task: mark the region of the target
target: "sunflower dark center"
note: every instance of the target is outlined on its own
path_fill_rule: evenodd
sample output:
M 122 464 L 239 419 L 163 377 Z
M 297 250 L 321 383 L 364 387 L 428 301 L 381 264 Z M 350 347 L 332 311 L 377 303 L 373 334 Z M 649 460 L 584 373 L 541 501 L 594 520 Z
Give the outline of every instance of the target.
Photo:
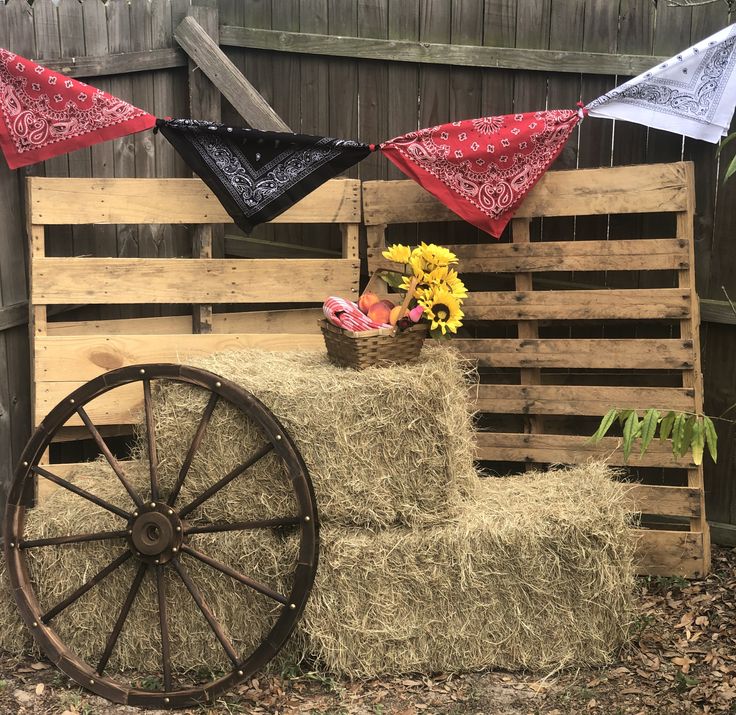
M 448 319 L 450 315 L 451 311 L 446 305 L 442 304 L 436 304 L 433 308 L 436 317 L 440 320 L 444 321 Z

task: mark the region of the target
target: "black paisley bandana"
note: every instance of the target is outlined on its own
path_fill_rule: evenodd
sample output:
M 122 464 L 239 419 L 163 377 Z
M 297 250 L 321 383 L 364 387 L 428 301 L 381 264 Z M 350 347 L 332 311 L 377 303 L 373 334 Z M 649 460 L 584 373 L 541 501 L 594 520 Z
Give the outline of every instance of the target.
M 200 120 L 185 119 L 159 120 L 157 126 L 190 167 L 212 190 L 238 226 L 248 234 L 256 225 L 275 218 L 322 184 L 368 156 L 374 147 L 354 141 L 232 127 Z

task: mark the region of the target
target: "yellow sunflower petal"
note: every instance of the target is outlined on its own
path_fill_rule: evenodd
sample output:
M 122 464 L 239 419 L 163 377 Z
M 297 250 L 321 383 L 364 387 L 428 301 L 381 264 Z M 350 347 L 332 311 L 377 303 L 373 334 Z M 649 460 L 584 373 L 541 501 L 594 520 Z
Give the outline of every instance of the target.
M 382 252 L 383 257 L 391 261 L 404 264 L 407 264 L 412 254 L 412 251 L 410 247 L 399 244 L 394 244 Z

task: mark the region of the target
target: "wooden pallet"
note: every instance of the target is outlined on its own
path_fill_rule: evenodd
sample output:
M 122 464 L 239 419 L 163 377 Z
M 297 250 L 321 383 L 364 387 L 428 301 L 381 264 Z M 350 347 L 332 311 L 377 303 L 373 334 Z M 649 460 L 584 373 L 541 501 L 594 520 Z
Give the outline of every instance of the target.
M 477 447 L 479 460 L 520 465 L 542 463 L 579 463 L 590 457 L 606 456 L 613 465 L 623 465 L 619 439 L 610 436 L 595 446 L 588 441 L 597 421 L 610 407 L 702 411 L 703 404 L 698 331 L 699 318 L 694 279 L 693 237 L 694 181 L 692 163 L 549 172 L 525 200 L 513 221 L 509 240 L 449 246 L 459 256 L 462 275 L 477 274 L 475 282 L 506 280 L 506 289 L 471 292 L 464 306 L 467 322 L 481 335 L 484 328 L 506 324 L 508 336 L 459 338 L 453 343 L 480 366 L 481 379 L 472 394 L 489 428 L 478 432 Z M 640 530 L 639 562 L 642 573 L 694 577 L 708 572 L 710 560 L 708 528 L 705 517 L 702 469 L 684 459 L 675 460 L 667 447 L 656 442 L 644 456 L 632 455 L 629 465 L 634 471 L 644 467 L 650 483 L 638 485 L 632 497 L 651 528 Z M 363 183 L 363 216 L 367 229 L 369 270 L 391 266 L 381 256 L 391 225 L 460 220 L 413 181 L 376 181 Z M 674 215 L 672 234 L 657 238 L 581 236 L 581 240 L 532 240 L 532 222 L 539 217 L 663 214 Z M 557 289 L 554 273 L 618 271 L 625 287 L 596 286 L 589 289 Z M 616 337 L 615 327 L 590 338 L 591 328 L 606 321 L 633 321 L 643 335 Z M 660 288 L 637 287 L 644 272 L 662 277 Z M 671 325 L 666 336 L 647 337 L 647 329 Z M 560 338 L 560 326 L 566 326 L 569 335 Z M 438 241 L 435 229 L 430 240 Z
M 339 224 L 342 232 L 342 256 L 335 259 L 217 259 L 201 257 L 194 241 L 194 258 L 115 258 L 46 256 L 59 250 L 48 243 L 45 227 L 62 224 L 188 224 L 195 228 L 232 222 L 212 192 L 198 179 L 64 179 L 34 177 L 28 180 L 28 218 L 30 234 L 34 424 L 38 424 L 53 406 L 84 382 L 111 369 L 143 362 L 177 362 L 231 348 L 252 347 L 267 349 L 325 349 L 317 323 L 321 307 L 212 314 L 210 333 L 194 334 L 194 317 L 182 316 L 90 321 L 48 322 L 47 307 L 59 304 L 183 304 L 197 306 L 218 304 L 321 303 L 328 294 L 357 295 L 360 269 L 358 246 L 361 211 L 360 181 L 333 179 L 273 221 L 277 223 Z M 109 435 L 129 433 L 140 413 L 143 395 L 123 388 L 112 397 L 99 397 L 87 409 L 94 423 Z M 71 441 L 89 437 L 79 418 L 70 420 L 59 440 Z M 68 473 L 70 467 L 60 464 L 54 466 L 59 474 Z M 40 480 L 39 487 L 48 488 L 47 480 Z

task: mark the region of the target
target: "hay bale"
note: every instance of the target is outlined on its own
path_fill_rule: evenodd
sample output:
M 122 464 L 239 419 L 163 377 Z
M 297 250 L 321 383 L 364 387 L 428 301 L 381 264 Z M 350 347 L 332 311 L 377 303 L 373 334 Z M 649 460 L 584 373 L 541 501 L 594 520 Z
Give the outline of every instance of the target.
M 478 481 L 473 467 L 473 436 L 465 376 L 466 367 L 455 350 L 429 344 L 418 363 L 357 371 L 332 366 L 323 353 L 269 353 L 261 351 L 232 351 L 191 361 L 250 390 L 276 414 L 296 443 L 308 467 L 314 486 L 322 522 L 380 528 L 392 525 L 425 526 L 441 523 L 451 516 L 457 504 L 471 495 Z M 229 405 L 220 401 L 194 462 L 181 497 L 185 502 L 210 485 L 263 444 L 263 435 Z M 204 391 L 181 384 L 163 383 L 154 395 L 162 489 L 173 483 L 201 417 L 208 396 Z M 288 515 L 292 495 L 277 458 L 271 454 L 202 507 L 202 514 L 229 517 L 234 508 L 265 518 Z
M 633 539 L 624 486 L 610 480 L 610 471 L 598 463 L 571 469 L 481 481 L 475 500 L 466 502 L 456 518 L 425 529 L 399 527 L 377 530 L 327 525 L 322 528 L 320 560 L 316 583 L 305 616 L 282 658 L 292 661 L 315 657 L 322 667 L 339 675 L 362 677 L 410 672 L 462 671 L 496 667 L 534 670 L 574 664 L 589 666 L 605 663 L 625 638 L 630 617 L 633 580 Z M 267 531 L 196 536 L 199 548 L 243 572 L 254 574 L 283 593 L 295 554 L 295 541 Z M 246 649 L 258 643 L 273 614 L 273 603 L 189 558 L 184 561 L 238 648 Z M 134 575 L 132 563 L 89 593 L 54 623 L 63 639 L 84 658 L 97 658 L 118 612 L 110 604 L 121 604 Z M 32 575 L 40 587 L 41 604 L 51 606 L 119 553 L 119 544 L 105 543 L 29 550 Z M 169 582 L 172 646 L 179 669 L 226 667 L 223 653 L 191 599 L 174 577 Z M 148 577 L 109 666 L 114 670 L 156 671 L 160 649 L 153 580 Z M 28 535 L 40 537 L 120 526 L 115 516 L 61 489 L 29 514 Z M 73 480 L 115 503 L 127 504 L 124 491 L 105 464 L 95 463 Z M 29 642 L 14 609 L 0 609 L 0 648 L 19 653 Z M 146 484 L 147 466 L 142 463 L 128 470 L 133 483 Z
M 453 522 L 423 530 L 400 528 L 377 531 L 331 526 L 323 527 L 319 574 L 301 627 L 307 636 L 307 649 L 327 670 L 347 676 L 369 678 L 384 674 L 476 670 L 490 668 L 542 670 L 571 665 L 593 666 L 605 663 L 625 640 L 632 612 L 633 542 L 624 485 L 614 483 L 604 465 L 592 464 L 572 469 L 484 480 L 477 496 Z

